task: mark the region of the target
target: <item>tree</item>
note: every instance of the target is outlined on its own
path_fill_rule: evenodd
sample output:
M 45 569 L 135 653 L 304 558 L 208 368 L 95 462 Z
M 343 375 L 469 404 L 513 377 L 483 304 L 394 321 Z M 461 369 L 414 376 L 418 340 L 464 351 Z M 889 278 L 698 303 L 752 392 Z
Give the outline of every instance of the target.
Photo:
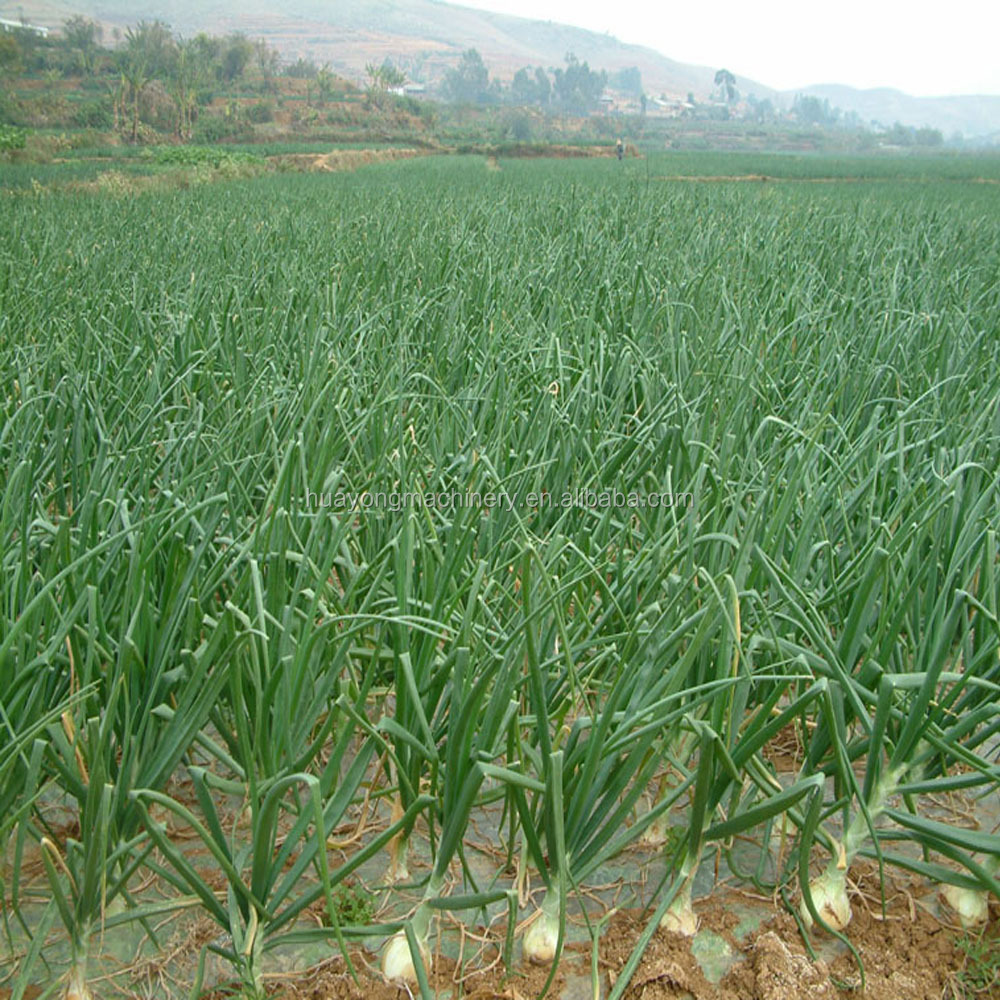
M 603 71 L 591 71 L 587 62 L 580 63 L 572 52 L 566 55 L 566 69 L 555 69 L 553 89 L 556 99 L 562 106 L 570 110 L 585 112 L 596 107 L 607 82 L 607 74 Z
M 369 78 L 367 89 L 367 99 L 375 107 L 380 107 L 384 96 L 390 91 L 403 87 L 406 81 L 406 74 L 392 64 L 389 60 L 385 60 L 382 64 L 377 66 L 373 63 L 366 64 L 366 72 Z
M 775 112 L 773 103 L 769 98 L 765 98 L 757 103 L 755 110 L 758 122 L 764 123 L 774 118 Z
M 535 103 L 536 95 L 535 82 L 528 68 L 521 68 L 515 74 L 510 87 L 511 99 L 515 104 L 524 105 Z
M 220 75 L 224 82 L 231 83 L 241 78 L 254 53 L 254 46 L 244 34 L 238 32 L 232 34 L 225 39 L 224 46 L 221 56 Z
M 127 28 L 124 47 L 120 50 L 120 72 L 122 83 L 121 102 L 124 106 L 126 86 L 130 100 L 132 111 L 131 137 L 132 143 L 138 141 L 139 105 L 141 93 L 154 75 L 164 57 L 161 22 L 142 22 L 134 28 Z M 168 30 L 167 36 L 172 43 Z
M 943 146 L 944 138 L 940 130 L 928 127 L 924 127 L 916 130 L 915 136 L 916 144 L 920 146 L 933 147 Z
M 270 47 L 264 39 L 258 39 L 254 44 L 254 49 L 257 65 L 265 90 L 271 93 L 275 92 L 276 88 L 274 80 L 278 72 L 280 64 L 280 57 L 278 51 Z
M 221 40 L 217 37 L 201 32 L 190 41 L 190 54 L 197 62 L 206 79 L 214 72 L 216 72 L 221 58 L 222 46 Z
M 550 102 L 552 89 L 551 81 L 545 71 L 542 67 L 538 67 L 535 72 L 536 90 L 539 105 L 545 106 Z
M 331 97 L 333 93 L 336 78 L 327 62 L 322 67 L 318 69 L 315 76 L 315 80 L 318 94 L 318 99 L 321 106 L 325 104 Z
M 12 78 L 20 72 L 23 66 L 23 55 L 21 47 L 14 33 L 0 31 L 0 79 Z
M 168 25 L 160 20 L 150 22 L 142 21 L 135 28 L 126 30 L 126 45 L 133 45 L 141 49 L 147 64 L 150 79 L 162 78 L 169 72 L 176 55 L 176 41 Z
M 715 85 L 719 87 L 727 104 L 735 103 L 739 93 L 736 87 L 736 78 L 731 72 L 724 68 L 717 71 L 714 78 Z
M 288 65 L 283 71 L 283 75 L 290 78 L 301 79 L 313 79 L 317 76 L 319 69 L 313 61 L 299 57 L 296 62 Z
M 188 42 L 181 41 L 177 44 L 176 55 L 172 68 L 166 82 L 167 89 L 173 101 L 177 115 L 175 129 L 176 135 L 182 140 L 190 139 L 193 129 L 194 111 L 197 101 L 197 93 L 206 76 L 208 67 L 202 58 L 201 48 L 196 39 Z
M 820 100 L 814 96 L 797 95 L 792 107 L 792 112 L 800 123 L 821 126 L 831 126 L 836 124 L 841 113 L 839 108 L 831 107 L 828 99 Z
M 458 67 L 448 71 L 443 82 L 443 92 L 447 99 L 460 103 L 484 103 L 490 100 L 489 85 L 489 73 L 478 51 L 473 48 L 464 52 Z
M 551 91 L 551 83 L 543 68 L 539 67 L 532 72 L 531 67 L 524 67 L 515 74 L 510 87 L 510 102 L 519 106 L 532 105 L 539 105 L 543 106 L 549 102 Z
M 643 88 L 640 70 L 635 66 L 620 70 L 613 74 L 609 82 L 614 89 L 637 99 L 643 96 Z
M 406 75 L 387 60 L 377 67 L 374 63 L 367 63 L 366 72 L 369 78 L 368 89 L 369 94 L 378 95 L 383 94 L 390 90 L 403 86 L 406 81 Z
M 63 25 L 62 34 L 65 45 L 75 56 L 81 72 L 85 75 L 93 75 L 101 48 L 100 44 L 103 34 L 103 29 L 99 24 L 82 16 L 78 15 L 66 20 Z

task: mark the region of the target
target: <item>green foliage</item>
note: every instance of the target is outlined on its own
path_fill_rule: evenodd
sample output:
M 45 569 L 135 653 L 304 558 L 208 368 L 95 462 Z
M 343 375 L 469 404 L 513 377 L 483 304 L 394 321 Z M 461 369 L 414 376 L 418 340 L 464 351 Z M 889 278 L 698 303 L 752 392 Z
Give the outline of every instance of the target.
M 28 135 L 28 130 L 20 127 L 0 124 L 0 152 L 8 152 L 16 150 L 21 150 L 25 148 Z
M 158 906 L 198 906 L 224 935 L 211 943 L 257 996 L 271 948 L 320 940 L 339 945 L 374 917 L 351 854 L 330 849 L 362 800 L 389 795 L 401 810 L 358 848 L 366 857 L 425 829 L 430 871 L 414 916 L 376 929 L 422 944 L 438 910 L 479 909 L 507 895 L 507 871 L 520 860 L 546 889 L 556 938 L 564 936 L 567 896 L 661 816 L 684 834 L 670 839 L 673 884 L 654 901 L 657 922 L 682 894 L 710 847 L 769 892 L 808 889 L 815 854 L 860 858 L 997 891 L 985 858 L 999 849 L 997 835 L 936 822 L 926 804 L 947 791 L 997 794 L 998 682 L 1000 394 L 1000 218 L 989 186 L 960 180 L 1000 174 L 998 159 L 679 156 L 633 160 L 517 161 L 487 172 L 480 157 L 430 157 L 339 175 L 278 175 L 129 198 L 6 195 L 0 226 L 2 412 L 0 532 L 0 817 L 17 816 L 18 836 L 42 842 L 53 910 L 81 964 L 91 933 L 154 913 L 130 892 L 152 872 L 178 896 Z M 523 499 L 513 510 L 446 504 L 401 509 L 335 510 L 314 497 L 343 490 L 446 494 L 503 490 Z M 448 893 L 446 874 L 460 871 L 471 816 L 486 803 L 504 807 L 495 878 Z M 216 173 L 260 163 L 213 148 L 170 146 L 121 160 Z M 643 495 L 690 490 L 693 506 L 546 503 L 581 486 Z M 744 172 L 787 178 L 854 176 L 852 184 L 685 184 L 658 178 Z M 782 784 L 765 750 L 785 726 L 802 735 L 801 772 Z M 49 786 L 79 821 L 68 837 L 36 803 Z M 779 820 L 793 849 L 787 869 L 774 870 L 765 833 Z M 212 879 L 169 834 L 165 814 L 212 857 Z M 16 901 L 19 914 L 41 943 L 37 912 Z M 653 810 L 632 814 L 646 791 L 663 790 Z
M 275 110 L 273 102 L 269 101 L 261 101 L 252 105 L 246 109 L 246 120 L 252 124 L 263 124 L 274 120 L 274 114 Z
M 886 134 L 884 139 L 891 144 L 906 147 L 940 147 L 943 143 L 943 135 L 939 130 L 928 128 L 916 128 L 904 126 L 897 121 Z
M 613 88 L 637 99 L 641 97 L 644 93 L 640 70 L 634 66 L 614 72 L 609 79 L 609 85 Z
M 809 125 L 832 125 L 836 123 L 840 114 L 839 109 L 832 107 L 828 99 L 821 100 L 815 96 L 801 95 L 796 95 L 792 109 L 793 114 L 799 122 Z
M 538 67 L 532 72 L 529 66 L 518 70 L 513 79 L 510 87 L 509 96 L 512 103 L 520 105 L 533 105 L 546 106 L 550 101 L 552 89 L 551 82 L 542 67 Z
M 252 140 L 254 133 L 253 125 L 247 121 L 242 121 L 235 117 L 230 117 L 214 114 L 200 114 L 193 128 L 192 137 L 195 143 L 204 144 L 218 143 L 233 140 L 240 140 L 245 141 Z
M 145 151 L 153 162 L 163 165 L 177 165 L 190 166 L 206 164 L 216 168 L 228 164 L 247 164 L 264 165 L 265 161 L 260 157 L 245 151 L 230 150 L 225 147 L 189 145 L 180 146 L 161 146 Z
M 283 69 L 283 74 L 289 78 L 302 79 L 311 79 L 316 77 L 319 68 L 312 60 L 308 60 L 300 56 L 294 63 L 290 63 Z
M 242 77 L 254 54 L 254 48 L 252 43 L 243 33 L 234 33 L 227 37 L 222 44 L 220 62 L 218 68 L 219 78 L 226 83 L 232 83 Z
M 0 79 L 7 76 L 13 77 L 20 71 L 23 65 L 23 56 L 22 49 L 17 36 L 14 32 L 0 31 Z
M 491 98 L 489 73 L 478 50 L 470 49 L 463 53 L 459 65 L 446 73 L 442 89 L 443 93 L 447 100 L 459 103 L 488 103 Z
M 110 130 L 113 125 L 113 113 L 107 101 L 85 101 L 76 106 L 73 111 L 73 119 L 75 124 L 83 128 L 102 130 Z
M 568 53 L 565 68 L 557 68 L 554 72 L 553 94 L 555 99 L 563 108 L 579 112 L 584 112 L 595 108 L 607 83 L 607 74 L 603 71 L 591 71 L 587 62 L 580 63 L 573 53 Z
M 1000 982 L 1000 953 L 995 939 L 987 930 L 978 934 L 966 933 L 956 943 L 964 955 L 964 964 L 955 977 L 956 987 L 956 1000 L 971 1000 L 975 998 L 992 996 Z
M 73 55 L 81 72 L 86 75 L 95 72 L 98 57 L 101 49 L 102 27 L 96 22 L 79 15 L 75 15 L 64 22 L 61 34 L 63 42 Z
M 369 62 L 366 66 L 366 71 L 369 81 L 369 91 L 382 92 L 400 87 L 406 82 L 406 75 L 386 59 L 380 66 Z
M 355 882 L 339 883 L 332 892 L 334 907 L 338 921 L 343 925 L 364 926 L 372 923 L 374 916 L 373 898 L 370 892 L 363 886 Z M 329 916 L 324 914 L 324 920 L 329 920 Z

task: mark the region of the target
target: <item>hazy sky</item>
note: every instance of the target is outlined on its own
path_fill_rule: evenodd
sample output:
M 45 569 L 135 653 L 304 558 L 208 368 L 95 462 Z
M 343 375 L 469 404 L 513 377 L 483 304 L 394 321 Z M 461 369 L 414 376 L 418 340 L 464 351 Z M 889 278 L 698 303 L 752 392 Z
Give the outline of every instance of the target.
M 680 61 L 727 68 L 780 90 L 821 83 L 842 83 L 860 87 L 893 86 L 918 96 L 979 93 L 1000 94 L 1000 2 L 996 0 L 960 0 L 931 4 L 923 0 L 848 0 L 822 4 L 804 0 L 729 0 L 668 2 L 623 0 L 453 0 L 463 5 L 546 20 L 558 21 L 612 34 L 623 41 L 644 44 Z

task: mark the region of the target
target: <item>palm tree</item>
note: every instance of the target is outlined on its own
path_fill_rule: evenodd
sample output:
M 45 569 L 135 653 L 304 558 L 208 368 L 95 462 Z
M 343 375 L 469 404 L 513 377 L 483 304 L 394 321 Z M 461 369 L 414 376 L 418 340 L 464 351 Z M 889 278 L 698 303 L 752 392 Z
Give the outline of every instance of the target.
M 126 44 L 122 54 L 121 74 L 122 78 L 128 86 L 132 105 L 132 116 L 131 139 L 135 143 L 138 138 L 139 110 L 139 100 L 142 91 L 150 79 L 148 54 L 139 35 L 130 28 L 126 34 Z
M 196 102 L 197 90 L 201 80 L 201 67 L 196 46 L 190 42 L 179 42 L 176 55 L 167 83 L 167 87 L 177 111 L 176 134 L 182 141 L 190 138 L 192 129 L 193 111 Z
M 144 21 L 126 31 L 124 47 L 121 56 L 121 72 L 130 89 L 132 105 L 132 141 L 136 142 L 138 138 L 139 112 L 139 101 L 143 89 L 156 76 L 167 71 L 174 52 L 175 43 L 168 27 L 160 21 L 149 23 Z

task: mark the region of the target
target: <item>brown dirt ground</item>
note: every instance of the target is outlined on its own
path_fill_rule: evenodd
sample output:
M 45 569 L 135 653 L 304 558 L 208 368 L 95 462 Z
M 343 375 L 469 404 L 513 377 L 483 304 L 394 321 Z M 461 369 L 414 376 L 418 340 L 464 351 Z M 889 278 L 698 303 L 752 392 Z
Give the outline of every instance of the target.
M 966 957 L 956 942 L 962 934 L 917 905 L 906 889 L 887 894 L 887 912 L 884 921 L 874 894 L 874 876 L 862 871 L 853 901 L 854 914 L 847 935 L 864 960 L 867 987 L 861 992 L 858 968 L 846 952 L 829 963 L 809 958 L 793 917 L 782 911 L 742 941 L 733 933 L 740 921 L 732 905 L 738 897 L 723 894 L 695 905 L 701 926 L 723 937 L 740 959 L 718 983 L 709 982 L 692 952 L 690 939 L 659 931 L 653 938 L 624 996 L 624 1000 L 974 1000 L 1000 1000 L 1000 982 L 974 992 L 959 981 Z M 267 991 L 274 1000 L 411 1000 L 407 990 L 385 983 L 377 970 L 378 956 L 364 950 L 352 954 L 361 984 L 356 986 L 339 957 L 293 977 L 274 978 Z M 521 966 L 508 978 L 498 958 L 487 969 L 460 974 L 454 960 L 438 956 L 430 982 L 436 996 L 461 996 L 469 1000 L 532 1000 L 539 996 L 549 970 Z M 601 939 L 599 956 L 602 996 L 614 985 L 649 917 L 636 910 L 622 910 L 614 915 Z M 558 1000 L 566 984 L 564 970 L 586 976 L 587 957 L 569 952 L 547 995 Z M 1000 908 L 995 908 L 986 933 L 1000 952 Z M 220 1000 L 233 995 L 222 987 L 205 996 L 205 1000 Z
M 362 166 L 378 162 L 385 162 L 425 155 L 427 150 L 408 148 L 390 148 L 386 149 L 371 149 L 357 150 L 353 149 L 335 150 L 325 154 L 286 154 L 269 158 L 277 165 L 309 172 L 330 172 L 356 169 Z
M 274 1000 L 409 1000 L 412 995 L 406 988 L 386 983 L 377 970 L 378 956 L 366 951 L 355 951 L 351 957 L 360 982 L 356 984 L 339 957 L 296 976 L 270 983 L 266 992 Z M 464 1000 L 531 1000 L 540 994 L 549 973 L 547 968 L 528 966 L 515 970 L 509 978 L 499 960 L 486 969 L 461 972 L 453 959 L 438 956 L 429 979 L 434 996 L 462 996 Z M 228 1000 L 235 995 L 230 988 L 220 987 L 205 995 L 202 1000 Z M 563 972 L 558 971 L 547 994 L 555 1000 L 559 997 L 565 984 Z
M 807 954 L 794 918 L 782 911 L 741 942 L 731 932 L 737 921 L 724 896 L 695 906 L 701 924 L 723 937 L 741 958 L 717 984 L 708 981 L 691 951 L 689 938 L 662 932 L 656 933 L 625 994 L 625 1000 L 827 1000 L 970 1000 L 973 996 L 987 1000 L 1000 999 L 1000 982 L 975 993 L 963 987 L 960 980 L 967 958 L 957 944 L 962 932 L 943 923 L 915 903 L 911 895 L 903 890 L 887 898 L 886 919 L 882 919 L 874 878 L 864 872 L 857 883 L 861 894 L 853 900 L 854 915 L 846 934 L 865 962 L 866 984 L 862 994 L 858 967 L 848 952 L 829 963 L 812 960 Z M 601 943 L 600 962 L 609 986 L 623 967 L 645 923 L 638 913 L 625 911 L 614 917 Z M 1000 949 L 1000 928 L 996 911 L 986 933 Z

